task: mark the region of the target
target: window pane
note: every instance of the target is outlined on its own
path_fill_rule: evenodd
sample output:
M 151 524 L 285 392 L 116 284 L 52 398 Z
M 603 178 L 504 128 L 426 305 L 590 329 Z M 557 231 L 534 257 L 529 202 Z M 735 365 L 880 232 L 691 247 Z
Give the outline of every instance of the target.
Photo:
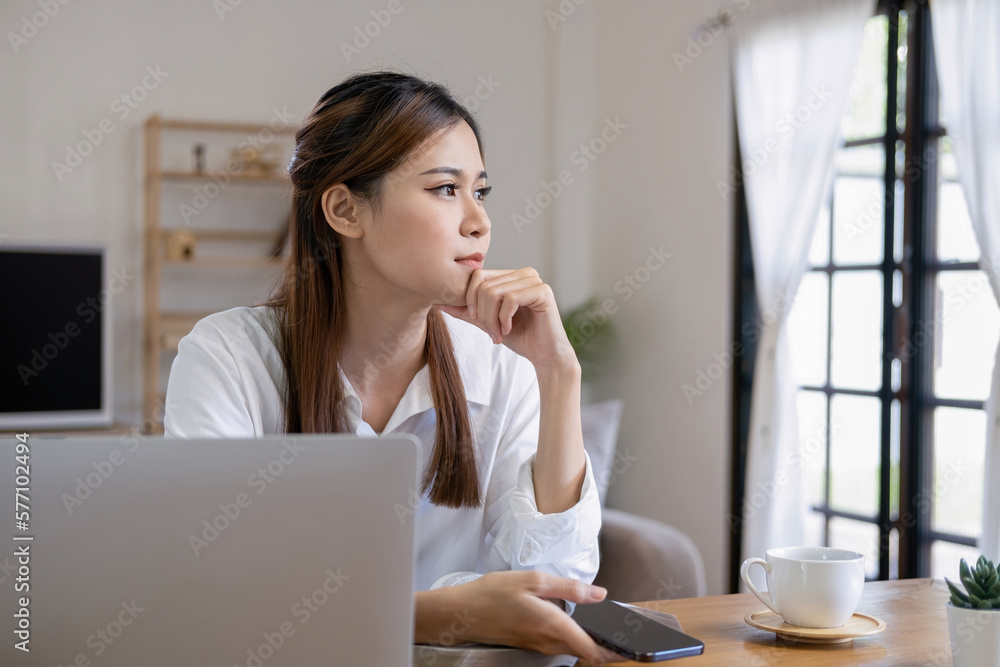
M 942 260 L 977 261 L 980 256 L 980 250 L 974 234 L 963 190 L 957 181 L 943 181 L 938 193 L 937 248 L 937 257 Z
M 994 356 L 1000 334 L 1000 314 L 986 275 L 983 271 L 943 271 L 937 277 L 938 343 L 935 350 L 934 393 L 938 397 L 977 400 L 986 399 L 989 393 Z M 919 344 L 919 335 L 913 342 Z
M 831 400 L 830 453 L 831 481 L 831 505 L 836 509 L 873 517 L 878 515 L 880 455 L 880 400 L 873 397 L 834 394 Z
M 832 340 L 831 361 L 831 383 L 837 387 L 870 390 L 878 390 L 881 379 L 882 319 L 882 275 L 876 271 L 837 272 L 833 276 Z
M 812 546 L 825 546 L 824 532 L 825 516 L 818 512 L 809 512 L 806 517 L 805 530 L 805 545 Z
M 965 558 L 970 566 L 974 567 L 975 563 L 981 553 L 975 548 L 943 541 L 934 541 L 931 546 L 931 577 L 940 579 L 946 577 L 956 583 L 959 578 L 959 564 L 961 558 Z
M 875 579 L 878 575 L 878 544 L 879 538 L 877 525 L 836 517 L 830 521 L 830 546 L 857 551 L 865 556 L 866 566 L 866 578 Z
M 899 578 L 899 532 L 897 528 L 892 528 L 889 533 L 889 540 L 888 544 L 889 552 L 889 569 L 888 578 L 894 580 Z
M 885 169 L 885 151 L 882 145 L 866 145 L 849 148 L 843 148 L 835 154 L 835 161 L 836 173 L 841 176 L 883 178 Z
M 830 208 L 828 202 L 822 209 L 819 214 L 810 249 L 809 258 L 810 266 L 819 267 L 825 266 L 829 263 L 830 253 Z
M 953 142 L 950 136 L 945 135 L 940 138 L 938 145 L 938 166 L 941 179 L 945 181 L 958 181 L 957 163 L 955 159 L 952 147 Z M 943 127 L 947 128 L 942 117 L 939 122 Z
M 907 52 L 908 16 L 906 10 L 900 10 L 899 15 L 896 52 L 897 70 L 896 74 L 897 88 L 897 97 L 896 101 L 897 111 L 896 123 L 898 132 L 902 134 L 905 130 L 906 119 L 905 115 L 906 105 L 906 90 L 907 78 L 906 74 L 907 64 Z
M 822 386 L 826 383 L 828 316 L 828 275 L 820 272 L 807 272 L 803 277 L 789 316 L 789 338 L 791 343 L 793 358 L 793 366 L 797 382 L 801 385 Z
M 826 412 L 827 400 L 825 394 L 816 391 L 800 390 L 797 395 L 797 411 L 799 430 L 799 442 L 802 459 L 802 468 L 801 473 L 805 479 L 808 501 L 811 506 L 823 506 L 825 502 L 825 485 L 824 476 L 826 464 L 826 431 L 827 417 Z
M 888 16 L 882 15 L 870 18 L 866 24 L 862 49 L 856 66 L 850 91 L 845 116 L 842 122 L 842 132 L 845 138 L 849 140 L 885 135 L 886 65 L 886 52 L 888 40 Z
M 977 538 L 981 530 L 983 475 L 982 469 L 985 452 L 985 411 L 941 407 L 934 410 L 934 466 L 932 526 L 936 531 Z
M 902 180 L 896 178 L 895 183 L 894 218 L 893 251 L 893 258 L 896 263 L 902 263 L 904 256 L 904 201 L 905 187 Z
M 890 427 L 890 488 L 889 497 L 891 517 L 897 517 L 899 512 L 900 476 L 900 431 L 901 407 L 899 399 L 893 399 L 890 405 L 891 422 Z
M 834 234 L 833 239 L 833 260 L 836 265 L 876 264 L 882 261 L 884 238 L 884 185 L 881 177 L 853 177 L 837 176 L 834 186 L 833 215 Z

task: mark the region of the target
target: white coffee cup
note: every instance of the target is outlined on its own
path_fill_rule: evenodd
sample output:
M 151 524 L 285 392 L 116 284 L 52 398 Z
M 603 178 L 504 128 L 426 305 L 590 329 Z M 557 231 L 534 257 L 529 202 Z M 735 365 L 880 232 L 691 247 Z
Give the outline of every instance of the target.
M 857 608 L 862 592 L 865 574 L 865 560 L 863 554 L 838 548 L 802 546 L 770 549 L 766 553 L 766 560 L 751 557 L 743 562 L 740 573 L 743 580 L 754 595 L 788 624 L 810 628 L 832 628 L 844 625 Z M 767 587 L 770 599 L 761 594 L 749 578 L 748 571 L 752 564 L 760 564 L 766 572 Z

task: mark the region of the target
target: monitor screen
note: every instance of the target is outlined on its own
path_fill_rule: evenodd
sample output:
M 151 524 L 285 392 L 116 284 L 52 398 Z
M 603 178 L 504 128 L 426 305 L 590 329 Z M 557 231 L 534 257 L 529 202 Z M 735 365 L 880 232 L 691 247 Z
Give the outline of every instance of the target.
M 105 249 L 100 247 L 41 246 L 18 246 L 0 243 L 0 280 L 6 295 L 4 325 L 0 331 L 0 430 L 17 430 L 33 428 L 109 425 L 111 411 L 108 402 L 110 391 L 109 327 L 108 308 L 114 296 L 106 283 Z

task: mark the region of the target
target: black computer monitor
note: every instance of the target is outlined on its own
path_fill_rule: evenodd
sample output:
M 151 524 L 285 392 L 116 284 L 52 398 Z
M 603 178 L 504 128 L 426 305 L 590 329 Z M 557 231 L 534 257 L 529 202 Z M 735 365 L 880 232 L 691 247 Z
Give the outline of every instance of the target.
M 17 431 L 32 429 L 110 426 L 112 420 L 111 397 L 111 307 L 116 295 L 115 285 L 109 283 L 106 247 L 50 244 L 25 245 L 3 242 L 0 246 L 0 284 L 4 296 L 0 330 L 0 430 Z

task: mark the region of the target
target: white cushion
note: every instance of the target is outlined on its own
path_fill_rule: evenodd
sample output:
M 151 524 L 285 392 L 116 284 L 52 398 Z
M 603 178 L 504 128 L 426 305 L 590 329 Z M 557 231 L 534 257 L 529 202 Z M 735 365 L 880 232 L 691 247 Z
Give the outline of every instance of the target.
M 599 496 L 602 507 L 605 503 L 607 490 L 614 460 L 623 404 L 622 400 L 609 400 L 582 407 L 581 412 L 584 447 L 590 458 L 594 477 L 597 483 Z

